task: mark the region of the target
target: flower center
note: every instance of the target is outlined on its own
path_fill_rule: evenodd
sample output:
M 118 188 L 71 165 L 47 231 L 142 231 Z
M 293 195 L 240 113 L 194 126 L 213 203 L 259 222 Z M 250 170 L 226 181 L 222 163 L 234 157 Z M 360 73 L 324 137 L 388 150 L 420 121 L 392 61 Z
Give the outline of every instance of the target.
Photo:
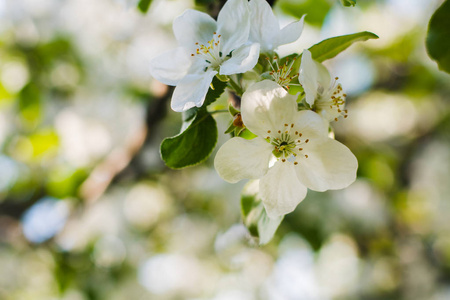
M 300 75 L 298 73 L 291 76 L 292 71 L 296 58 L 294 57 L 289 64 L 289 58 L 286 58 L 286 62 L 280 66 L 278 62 L 278 57 L 274 56 L 273 59 L 274 62 L 271 63 L 269 57 L 266 57 L 272 70 L 269 73 L 272 77 L 275 82 L 287 90 L 291 89 L 290 88 L 289 85 L 300 85 L 298 84 L 290 84 L 290 82 L 294 79 Z
M 196 52 L 191 54 L 192 57 L 197 56 L 204 60 L 213 68 L 217 68 L 223 60 L 222 56 L 224 56 L 220 50 L 220 41 L 221 35 L 214 32 L 213 37 L 206 45 L 195 43 L 196 47 Z
M 321 94 L 316 102 L 316 110 L 323 111 L 329 115 L 332 120 L 338 121 L 338 117 L 342 116 L 346 119 L 348 111 L 344 108 L 346 101 L 346 94 L 343 92 L 341 84 L 336 85 L 338 78 L 337 76 L 333 85 L 327 90 L 326 90 Z
M 303 137 L 302 133 L 294 129 L 294 124 L 284 124 L 283 128 L 275 132 L 269 130 L 266 132 L 270 135 L 265 138 L 269 142 L 274 146 L 274 150 L 272 152 L 277 159 L 281 159 L 282 163 L 288 161 L 294 163 L 294 165 L 297 165 L 300 158 L 308 158 L 308 155 L 304 153 L 303 149 L 305 145 L 309 142 L 309 139 Z

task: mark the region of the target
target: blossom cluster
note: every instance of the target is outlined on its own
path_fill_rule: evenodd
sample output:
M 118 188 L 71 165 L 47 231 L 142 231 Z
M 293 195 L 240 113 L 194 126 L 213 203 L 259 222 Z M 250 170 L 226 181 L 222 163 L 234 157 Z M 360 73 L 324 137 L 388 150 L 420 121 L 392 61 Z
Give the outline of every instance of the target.
M 356 158 L 346 146 L 329 136 L 330 123 L 347 117 L 346 96 L 337 78 L 332 78 L 325 66 L 312 58 L 313 54 L 308 50 L 280 59 L 275 51 L 279 46 L 297 41 L 303 31 L 303 18 L 282 28 L 266 0 L 228 0 L 220 12 L 216 21 L 207 14 L 193 10 L 187 10 L 175 20 L 173 26 L 174 34 L 179 46 L 153 59 L 151 63 L 151 72 L 154 77 L 165 84 L 176 86 L 171 101 L 171 108 L 179 113 L 195 107 L 202 107 L 214 77 L 226 83 L 231 92 L 240 97 L 240 107 L 234 107 L 232 115 L 241 119 L 230 126 L 241 130 L 232 131 L 234 136 L 222 145 L 215 157 L 214 166 L 220 176 L 225 180 L 232 183 L 245 179 L 259 180 L 259 195 L 269 218 L 276 219 L 294 210 L 305 197 L 308 190 L 321 191 L 345 188 L 355 180 L 358 163 Z M 252 132 L 252 138 L 239 136 L 244 131 Z

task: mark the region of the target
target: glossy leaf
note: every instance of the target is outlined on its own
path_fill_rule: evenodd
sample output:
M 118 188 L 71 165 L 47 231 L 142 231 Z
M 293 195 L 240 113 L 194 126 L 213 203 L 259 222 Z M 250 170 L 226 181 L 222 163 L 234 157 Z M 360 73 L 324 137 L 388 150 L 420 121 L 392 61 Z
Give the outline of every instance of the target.
M 196 117 L 188 127 L 183 132 L 176 136 L 164 139 L 161 145 L 161 156 L 166 165 L 172 168 L 177 169 L 195 165 L 207 159 L 216 145 L 218 133 L 217 132 L 217 126 L 214 119 L 205 109 L 201 109 L 197 113 Z
M 431 18 L 429 23 L 428 32 L 426 40 L 426 45 L 428 53 L 431 58 L 436 61 L 440 70 L 450 73 L 450 0 L 446 0 L 436 11 Z
M 210 88 L 208 92 L 203 106 L 200 108 L 195 107 L 183 113 L 183 121 L 182 132 L 175 136 L 164 139 L 160 147 L 161 157 L 166 164 L 171 168 L 177 169 L 195 165 L 202 162 L 208 158 L 216 144 L 218 135 L 216 122 L 212 116 L 207 111 L 206 107 L 217 100 L 221 96 L 225 89 L 226 83 L 222 82 L 214 77 L 212 84 L 214 89 Z

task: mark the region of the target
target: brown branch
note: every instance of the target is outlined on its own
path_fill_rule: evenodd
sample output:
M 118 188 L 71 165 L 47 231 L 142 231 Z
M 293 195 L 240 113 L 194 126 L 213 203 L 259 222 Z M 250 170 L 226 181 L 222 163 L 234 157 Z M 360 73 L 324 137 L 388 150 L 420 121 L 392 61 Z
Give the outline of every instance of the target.
M 173 87 L 169 87 L 162 96 L 151 101 L 148 106 L 145 120 L 145 124 L 142 124 L 141 128 L 132 135 L 124 146 L 120 146 L 112 150 L 108 156 L 98 165 L 94 169 L 80 187 L 80 197 L 90 204 L 98 200 L 104 193 L 117 176 L 127 168 L 132 161 L 141 151 L 143 147 L 150 138 L 156 127 L 164 118 L 167 112 L 167 104 L 173 92 Z

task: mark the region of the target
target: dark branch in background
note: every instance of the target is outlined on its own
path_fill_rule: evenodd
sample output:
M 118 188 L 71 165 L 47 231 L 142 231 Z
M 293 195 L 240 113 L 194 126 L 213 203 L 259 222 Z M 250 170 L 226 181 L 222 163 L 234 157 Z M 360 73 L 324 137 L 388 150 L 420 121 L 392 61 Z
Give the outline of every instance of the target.
M 136 173 L 141 173 L 138 168 L 132 168 L 135 166 L 141 152 L 145 149 L 145 145 L 147 145 L 160 122 L 164 119 L 167 113 L 167 107 L 172 95 L 174 88 L 169 86 L 165 94 L 150 101 L 147 109 L 145 121 L 145 127 L 134 133 L 123 147 L 114 150 L 105 158 L 103 162 L 96 166 L 84 183 L 80 187 L 80 195 L 87 203 L 92 203 L 99 199 L 107 189 L 112 182 L 118 181 L 118 178 L 122 175 L 131 171 L 137 175 Z

